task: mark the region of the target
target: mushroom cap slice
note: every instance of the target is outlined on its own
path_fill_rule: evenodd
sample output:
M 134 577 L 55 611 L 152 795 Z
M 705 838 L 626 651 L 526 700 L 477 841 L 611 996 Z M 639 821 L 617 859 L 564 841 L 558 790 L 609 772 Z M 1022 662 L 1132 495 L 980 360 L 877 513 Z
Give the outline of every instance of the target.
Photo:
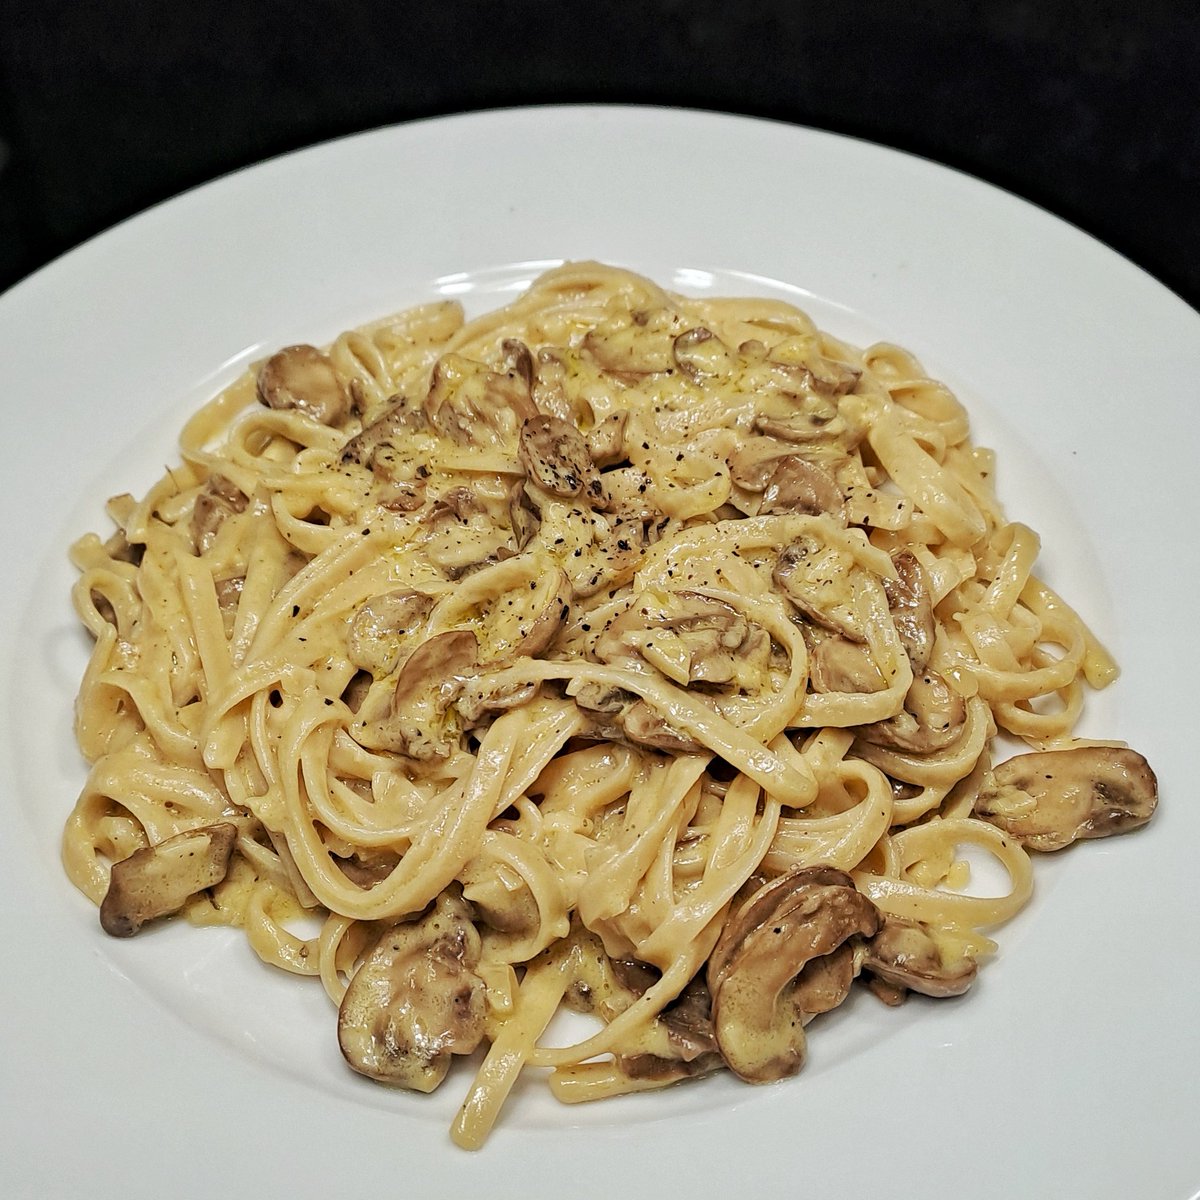
M 586 440 L 575 425 L 553 416 L 537 415 L 524 421 L 520 430 L 519 459 L 531 481 L 546 492 L 564 499 L 575 498 L 585 493 L 590 499 L 602 498 L 602 486 Z
M 324 425 L 335 425 L 349 413 L 350 399 L 328 357 L 311 345 L 299 344 L 285 348 L 269 358 L 260 369 L 257 378 L 257 395 L 262 404 L 274 409 L 295 409 L 304 412 Z
M 798 610 L 810 621 L 856 642 L 866 641 L 852 583 L 853 563 L 848 551 L 805 533 L 791 543 L 781 552 L 772 579 Z
M 714 377 L 727 377 L 734 373 L 737 363 L 726 345 L 708 329 L 702 326 L 696 326 L 681 333 L 673 341 L 672 354 L 675 365 L 692 380 L 697 382 Z
M 866 646 L 836 635 L 827 635 L 815 640 L 810 652 L 810 676 L 814 690 L 820 693 L 875 693 L 885 688 L 885 680 Z
M 1081 747 L 1017 755 L 995 767 L 976 799 L 974 813 L 1018 840 L 1029 849 L 1055 851 L 1078 839 L 1102 837 L 1134 830 L 1150 821 L 1157 804 L 1157 780 L 1145 757 L 1131 749 L 1120 747 Z
M 856 890 L 850 877 L 838 869 L 820 866 L 800 868 L 761 886 L 729 916 L 706 968 L 716 1038 L 727 1067 L 747 1082 L 767 1082 L 795 1074 L 803 1065 L 806 1048 L 804 1025 L 815 1012 L 827 1011 L 843 1000 L 854 975 L 854 957 L 846 943 L 852 938 L 874 936 L 881 921 L 876 907 Z
M 134 935 L 150 920 L 178 912 L 190 897 L 221 882 L 226 876 L 237 835 L 237 827 L 231 822 L 222 822 L 184 831 L 153 846 L 141 849 L 113 865 L 108 890 L 100 907 L 100 923 L 111 936 L 126 937 Z
M 219 474 L 213 474 L 208 480 L 205 487 L 196 497 L 189 526 L 193 545 L 198 553 L 203 553 L 212 547 L 220 528 L 228 517 L 246 510 L 249 498 L 228 479 Z
M 764 514 L 789 513 L 818 515 L 823 513 L 832 517 L 840 524 L 846 524 L 845 499 L 844 494 L 832 475 L 822 467 L 798 455 L 792 454 L 779 458 L 763 490 L 760 512 Z
M 423 593 L 407 589 L 397 589 L 368 598 L 355 612 L 347 631 L 347 655 L 351 662 L 378 678 L 390 673 L 398 664 L 403 639 L 421 623 L 433 604 L 432 598 Z
M 413 651 L 400 669 L 388 710 L 383 716 L 363 723 L 356 733 L 359 743 L 369 748 L 392 750 L 417 760 L 425 761 L 447 757 L 457 745 L 461 730 L 457 713 L 451 707 L 461 690 L 467 675 L 477 664 L 478 646 L 474 633 L 464 630 L 451 630 L 428 639 Z
M 961 735 L 966 719 L 966 707 L 963 699 L 939 673 L 926 670 L 915 677 L 905 698 L 902 711 L 891 718 L 858 727 L 856 731 L 859 737 L 874 745 L 907 753 L 931 753 L 949 746 Z
M 461 900 L 444 892 L 430 913 L 420 921 L 398 925 L 384 931 L 351 980 L 339 1008 L 338 1037 L 343 1056 L 355 1071 L 382 1082 L 422 1092 L 432 1092 L 445 1078 L 453 1054 L 471 1054 L 484 1034 L 485 987 L 477 972 L 482 944 Z
M 924 924 L 906 922 L 894 917 L 888 917 L 874 937 L 867 944 L 862 967 L 902 992 L 907 989 L 938 998 L 960 995 L 969 988 L 977 976 L 978 966 L 974 958 L 948 945 Z
M 439 358 L 433 368 L 429 390 L 423 403 L 423 410 L 429 422 L 437 432 L 459 444 L 499 448 L 508 446 L 515 439 L 522 421 L 536 414 L 529 383 L 517 369 L 501 374 L 459 354 L 449 353 Z

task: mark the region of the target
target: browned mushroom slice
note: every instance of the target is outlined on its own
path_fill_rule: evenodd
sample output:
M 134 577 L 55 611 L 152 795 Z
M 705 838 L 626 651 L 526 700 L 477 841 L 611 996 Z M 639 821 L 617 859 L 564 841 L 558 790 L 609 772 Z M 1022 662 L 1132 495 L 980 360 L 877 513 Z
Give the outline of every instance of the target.
M 329 358 L 311 345 L 301 344 L 285 348 L 267 360 L 260 369 L 257 378 L 257 395 L 262 404 L 274 409 L 297 409 L 325 425 L 336 425 L 349 414 L 350 399 Z
M 939 998 L 959 995 L 967 991 L 977 976 L 978 967 L 974 958 L 940 939 L 924 923 L 910 923 L 889 916 L 875 935 L 867 943 L 862 967 L 899 992 L 899 996 L 883 995 L 884 1002 L 897 1003 L 906 989 Z
M 535 657 L 543 653 L 549 648 L 569 617 L 572 593 L 568 577 L 560 570 L 547 570 L 528 592 L 527 606 L 522 606 L 516 633 L 510 637 L 502 627 L 497 631 L 500 635 L 499 658 Z
M 232 637 L 245 580 L 244 576 L 240 575 L 214 581 L 215 592 L 225 632 L 227 638 Z
M 939 673 L 927 670 L 915 676 L 905 698 L 903 710 L 894 717 L 857 728 L 857 735 L 871 744 L 908 753 L 930 753 L 951 745 L 961 735 L 966 718 L 966 707 L 963 699 Z
M 584 437 L 574 425 L 554 417 L 538 415 L 524 421 L 520 433 L 519 458 L 531 481 L 543 490 L 561 498 L 574 498 L 586 493 L 591 500 L 600 499 L 601 483 Z
M 394 513 L 409 513 L 420 509 L 425 501 L 425 484 L 423 480 L 418 479 L 408 482 L 395 482 L 375 488 L 373 497 L 380 507 Z
M 391 398 L 388 406 L 380 416 L 347 442 L 340 456 L 343 463 L 355 463 L 371 468 L 376 474 L 390 477 L 394 475 L 398 449 L 415 433 L 428 429 L 428 422 L 423 411 L 405 396 L 398 395 Z
M 810 675 L 814 691 L 825 693 L 872 693 L 885 689 L 885 680 L 866 646 L 834 634 L 817 639 L 810 650 Z
M 648 603 L 636 602 L 611 622 L 595 643 L 595 652 L 600 661 L 615 662 L 638 656 L 684 687 L 694 683 L 734 686 L 761 682 L 769 666 L 770 640 L 766 632 L 729 605 L 688 589 L 668 594 L 655 612 Z
M 523 380 L 527 389 L 531 388 L 536 374 L 532 355 L 527 345 L 519 339 L 504 339 L 501 343 L 501 349 L 504 355 L 502 366 L 505 374 L 514 374 Z
M 851 581 L 853 564 L 849 552 L 805 534 L 786 547 L 780 556 L 773 574 L 774 581 L 800 612 L 812 622 L 857 643 L 866 641 L 860 619 L 856 612 Z
M 399 863 L 400 855 L 393 850 L 363 848 L 344 858 L 334 858 L 334 864 L 346 878 L 360 888 L 367 889 L 381 882 L 388 877 Z
M 220 528 L 231 515 L 245 511 L 248 501 L 246 495 L 229 480 L 220 474 L 214 474 L 208 480 L 204 488 L 196 497 L 189 526 L 192 542 L 197 553 L 205 553 L 213 544 Z
M 673 339 L 669 332 L 647 314 L 634 313 L 632 325 L 621 328 L 614 327 L 590 330 L 583 339 L 582 346 L 583 352 L 605 371 L 620 376 L 639 376 L 664 372 L 674 368 Z
M 712 1015 L 717 1043 L 728 1067 L 747 1082 L 767 1082 L 796 1073 L 803 1065 L 806 1051 L 805 1024 L 816 1011 L 825 1011 L 841 1002 L 853 976 L 854 955 L 844 952 L 830 963 L 822 962 L 853 939 L 874 936 L 881 920 L 875 906 L 857 891 L 848 875 L 831 867 L 799 868 L 760 887 L 729 916 L 708 962 L 707 978 L 713 1001 Z
M 778 459 L 763 489 L 760 512 L 764 514 L 794 513 L 815 515 L 826 514 L 845 524 L 846 518 L 843 493 L 833 476 L 823 468 L 797 455 L 788 455 Z
M 761 493 L 767 486 L 778 465 L 780 459 L 786 456 L 787 449 L 770 438 L 747 438 L 737 450 L 728 457 L 731 481 L 748 492 Z
M 627 414 L 621 411 L 611 413 L 593 427 L 589 432 L 586 439 L 588 452 L 594 465 L 598 467 L 611 466 L 621 462 L 627 457 L 624 444 L 625 429 L 627 421 Z
M 895 580 L 884 579 L 883 584 L 893 622 L 915 672 L 924 671 L 932 651 L 935 631 L 930 591 L 925 571 L 914 555 L 908 551 L 901 551 L 891 556 L 899 577 Z
M 537 412 L 571 421 L 574 416 L 572 403 L 567 393 L 568 370 L 562 358 L 550 348 L 542 348 L 537 353 L 534 368 L 534 375 L 531 385 L 531 396 Z
M 391 750 L 422 761 L 447 757 L 458 744 L 461 729 L 457 714 L 452 706 L 477 659 L 477 642 L 473 633 L 462 630 L 453 630 L 435 636 L 416 648 L 400 669 L 388 711 L 376 720 L 365 721 L 357 731 L 358 742 L 369 748 Z
M 711 1013 L 711 998 L 704 978 L 695 977 L 675 1001 L 664 1009 L 656 1021 L 656 1027 L 666 1034 L 666 1053 L 642 1053 L 616 1056 L 618 1068 L 630 1079 L 650 1081 L 664 1084 L 708 1074 L 721 1068 L 723 1064 L 713 1028 Z
M 830 396 L 840 396 L 852 392 L 862 375 L 861 369 L 847 363 L 821 356 L 817 356 L 806 363 L 811 379 L 810 386 L 818 393 Z
M 646 533 L 641 523 L 618 517 L 601 530 L 595 530 L 596 541 L 584 548 L 579 556 L 569 555 L 564 564 L 574 595 L 579 598 L 586 598 L 604 590 L 623 586 L 631 580 L 642 561 L 646 542 Z
M 704 748 L 688 736 L 675 729 L 665 721 L 653 707 L 644 701 L 638 700 L 622 715 L 621 724 L 625 734 L 629 740 L 648 747 L 679 753 L 698 753 Z
M 141 849 L 112 866 L 109 886 L 100 908 L 100 922 L 105 932 L 118 937 L 133 936 L 150 920 L 178 912 L 192 896 L 221 882 L 226 876 L 237 835 L 237 828 L 233 823 L 221 822 L 185 831 L 168 838 L 154 846 Z
M 433 369 L 429 391 L 424 402 L 424 411 L 430 422 L 439 433 L 460 444 L 473 444 L 493 447 L 510 445 L 515 440 L 522 422 L 537 414 L 527 381 L 515 370 L 502 374 L 492 371 L 484 365 L 456 354 L 448 354 L 440 358 Z
M 433 599 L 421 592 L 399 589 L 370 598 L 362 604 L 352 617 L 347 635 L 347 655 L 351 662 L 378 678 L 394 670 L 399 660 L 403 638 L 417 627 L 428 613 Z
M 500 560 L 505 550 L 511 554 L 512 533 L 503 516 L 492 514 L 488 504 L 467 487 L 454 487 L 437 497 L 422 522 L 429 533 L 424 543 L 425 554 L 452 579 L 459 578 L 470 570 Z
M 805 445 L 834 442 L 848 433 L 846 423 L 838 416 L 836 406 L 829 402 L 807 406 L 784 416 L 760 416 L 755 419 L 753 427 L 757 432 L 785 442 Z
M 473 727 L 484 722 L 490 717 L 530 702 L 538 693 L 540 686 L 537 681 L 520 684 L 499 685 L 484 678 L 467 682 L 455 704 L 468 726 Z
M 674 339 L 672 350 L 674 361 L 681 371 L 694 381 L 717 377 L 725 377 L 733 373 L 736 364 L 733 357 L 723 342 L 707 328 L 700 326 L 684 332 Z
M 1080 747 L 1018 755 L 995 767 L 976 800 L 974 814 L 995 825 L 1030 849 L 1053 852 L 1078 839 L 1102 837 L 1134 830 L 1150 821 L 1157 804 L 1157 779 L 1143 755 L 1122 747 Z
M 378 1081 L 425 1093 L 433 1091 L 447 1075 L 453 1054 L 471 1054 L 484 1036 L 485 986 L 477 971 L 481 950 L 480 938 L 462 901 L 444 892 L 431 912 L 421 920 L 386 929 L 353 976 L 339 1008 L 338 1035 L 340 1048 L 349 1065 L 356 1071 Z

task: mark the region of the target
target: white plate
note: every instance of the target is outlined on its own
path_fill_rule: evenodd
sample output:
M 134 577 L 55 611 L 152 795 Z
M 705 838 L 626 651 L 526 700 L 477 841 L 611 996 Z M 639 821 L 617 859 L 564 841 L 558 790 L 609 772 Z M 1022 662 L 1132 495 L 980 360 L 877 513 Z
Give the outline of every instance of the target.
M 1200 911 L 1192 884 L 1200 827 L 1195 781 L 1197 526 L 1195 391 L 1200 372 L 1200 318 L 1153 280 L 1082 234 L 1007 194 L 911 157 L 821 133 L 735 118 L 658 110 L 587 108 L 488 113 L 379 131 L 277 160 L 192 192 L 89 243 L 0 298 L 4 441 L 0 663 L 0 889 L 5 935 L 0 1193 L 6 1196 L 431 1195 L 728 1196 L 770 1189 L 803 1195 L 1180 1197 L 1200 1188 L 1200 1047 L 1194 1013 L 1200 985 Z M 174 436 L 194 407 L 266 346 L 327 339 L 342 328 L 440 292 L 491 307 L 545 261 L 584 256 L 632 266 L 682 291 L 785 291 L 847 340 L 892 339 L 911 349 L 969 402 L 978 439 L 1000 451 L 1000 490 L 1011 514 L 1043 532 L 1042 568 L 1119 654 L 1125 676 L 1091 706 L 1087 730 L 1124 738 L 1149 756 L 1162 782 L 1163 808 L 1150 829 L 1039 862 L 1034 905 L 1000 933 L 1001 953 L 965 1000 L 885 1010 L 867 997 L 812 1030 L 810 1064 L 798 1079 L 756 1090 L 722 1079 L 584 1109 L 564 1109 L 523 1088 L 482 1153 L 455 1151 L 444 1132 L 458 1095 L 398 1096 L 353 1077 L 341 1065 L 320 985 L 271 974 L 233 934 L 168 927 L 126 944 L 109 940 L 58 869 L 56 839 L 85 772 L 70 735 L 71 702 L 87 648 L 69 610 L 68 541 L 102 522 L 101 503 L 110 492 L 143 489 L 174 456 Z

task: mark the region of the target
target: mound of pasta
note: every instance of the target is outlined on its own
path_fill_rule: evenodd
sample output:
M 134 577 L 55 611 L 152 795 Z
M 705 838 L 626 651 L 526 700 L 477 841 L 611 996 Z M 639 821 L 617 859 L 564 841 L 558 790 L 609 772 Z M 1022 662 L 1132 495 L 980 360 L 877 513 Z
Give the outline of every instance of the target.
M 77 740 L 92 769 L 65 831 L 65 867 L 117 937 L 180 911 L 193 923 L 238 926 L 265 963 L 320 979 L 337 1009 L 337 1040 L 350 1067 L 378 1081 L 426 1092 L 443 1082 L 454 1056 L 475 1056 L 475 1076 L 451 1134 L 461 1146 L 481 1145 L 520 1071 L 540 1068 L 557 1098 L 572 1102 L 649 1089 L 725 1069 L 752 1083 L 789 1077 L 804 1065 L 808 1023 L 843 1002 L 858 979 L 885 1001 L 964 993 L 994 947 L 987 935 L 1030 898 L 1031 853 L 1143 825 L 1156 807 L 1156 780 L 1142 756 L 1119 745 L 1072 738 L 1086 688 L 1108 685 L 1116 667 L 1073 610 L 1033 573 L 1038 536 L 1004 517 L 993 490 L 993 456 L 972 445 L 963 406 L 897 346 L 849 347 L 779 300 L 679 298 L 632 274 L 592 263 L 549 271 L 508 307 L 469 322 L 457 302 L 437 301 L 340 337 L 324 351 L 302 344 L 280 350 L 194 415 L 181 436 L 182 459 L 143 497 L 109 502 L 117 533 L 76 543 L 74 605 L 96 643 L 77 702 Z M 571 1046 L 544 1044 L 545 1027 L 563 1006 L 592 1015 L 594 1032 Z M 1003 895 L 971 894 L 968 858 L 1002 866 Z M 993 763 L 998 733 L 1024 740 L 1033 750 Z M 320 920 L 315 937 L 293 932 L 302 913 Z

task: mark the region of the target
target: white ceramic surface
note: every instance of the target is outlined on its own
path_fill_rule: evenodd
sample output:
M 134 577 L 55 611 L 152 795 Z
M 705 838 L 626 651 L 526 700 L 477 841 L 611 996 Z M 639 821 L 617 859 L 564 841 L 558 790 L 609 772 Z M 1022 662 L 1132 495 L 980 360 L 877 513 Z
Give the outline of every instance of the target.
M 0 983 L 0 1192 L 4 1197 L 278 1195 L 647 1197 L 664 1191 L 698 1198 L 774 1192 L 804 1196 L 1173 1198 L 1200 1190 L 1199 910 L 1191 887 L 1200 829 L 1192 748 L 1200 658 L 1192 625 L 1200 576 L 1194 472 L 1200 317 L 1145 274 L 1066 224 L 977 181 L 885 149 L 812 131 L 716 115 L 646 109 L 564 108 L 478 114 L 374 132 L 276 160 L 201 188 L 103 235 L 0 297 L 0 412 L 3 418 L 0 626 L 0 910 L 8 952 Z M 105 496 L 146 487 L 171 459 L 184 417 L 258 353 L 291 341 L 325 341 L 341 329 L 436 294 L 459 295 L 472 311 L 496 305 L 547 262 L 587 256 L 634 267 L 683 292 L 792 294 L 829 331 L 855 342 L 889 338 L 911 349 L 969 403 L 978 441 L 998 448 L 1001 498 L 1043 535 L 1042 573 L 1080 608 L 1122 661 L 1123 679 L 1089 706 L 1087 732 L 1124 738 L 1148 755 L 1161 778 L 1162 808 L 1149 830 L 1039 861 L 1034 905 L 999 934 L 1000 953 L 965 1000 L 886 1010 L 866 995 L 811 1029 L 810 1064 L 798 1079 L 756 1090 L 722 1079 L 578 1110 L 555 1106 L 538 1087 L 521 1087 L 488 1147 L 473 1156 L 454 1149 L 444 1132 L 467 1080 L 460 1074 L 432 1099 L 390 1093 L 347 1073 L 336 1050 L 332 1011 L 318 985 L 267 971 L 235 934 L 168 926 L 127 943 L 108 940 L 57 864 L 57 836 L 85 772 L 70 735 L 71 703 L 87 649 L 69 608 L 68 542 L 103 522 Z

